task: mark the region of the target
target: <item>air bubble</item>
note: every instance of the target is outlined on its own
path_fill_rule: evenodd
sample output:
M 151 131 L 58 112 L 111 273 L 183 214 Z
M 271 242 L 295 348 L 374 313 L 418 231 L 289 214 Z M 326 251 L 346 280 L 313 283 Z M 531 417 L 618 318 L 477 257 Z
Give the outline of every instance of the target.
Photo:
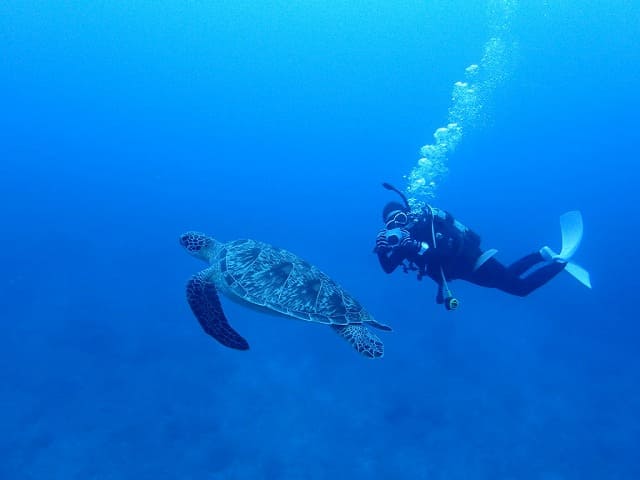
M 492 17 L 491 25 L 494 35 L 487 40 L 483 49 L 483 55 L 479 64 L 472 64 L 465 68 L 465 79 L 454 82 L 451 97 L 451 104 L 449 109 L 446 127 L 437 128 L 433 134 L 434 144 L 424 145 L 420 150 L 420 157 L 416 165 L 405 178 L 407 182 L 406 191 L 412 208 L 420 208 L 428 201 L 435 197 L 437 189 L 448 174 L 448 157 L 455 149 L 462 139 L 464 133 L 478 124 L 485 105 L 493 90 L 508 76 L 509 64 L 513 54 L 510 50 L 514 48 L 514 44 L 507 44 L 502 37 L 508 33 L 517 4 L 517 0 L 489 0 L 489 6 Z

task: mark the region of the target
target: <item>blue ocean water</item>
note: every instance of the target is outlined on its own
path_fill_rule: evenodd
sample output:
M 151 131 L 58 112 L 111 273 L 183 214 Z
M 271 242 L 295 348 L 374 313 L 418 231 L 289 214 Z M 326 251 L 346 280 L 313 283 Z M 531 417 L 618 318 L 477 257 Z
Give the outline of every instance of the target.
M 248 1 L 62 2 L 4 0 L 0 5 L 0 202 L 1 220 L 0 479 L 524 479 L 640 479 L 637 449 L 640 439 L 640 333 L 636 312 L 638 208 L 637 130 L 640 110 L 640 4 L 636 1 L 513 0 L 265 2 Z M 435 304 L 436 285 L 399 272 L 384 275 L 372 250 L 383 204 L 397 198 L 379 185 L 385 180 L 402 187 L 436 129 L 447 125 L 454 85 L 471 65 L 481 63 L 487 42 L 497 33 L 508 43 L 500 62 L 490 64 L 499 78 L 482 93 L 480 113 L 444 161 L 448 172 L 440 179 L 432 201 L 481 234 L 485 248 L 496 247 L 505 263 L 547 244 L 560 247 L 559 214 L 580 208 L 586 235 L 575 259 L 592 273 L 592 291 L 563 274 L 525 299 L 461 282 L 451 283 L 462 306 L 452 313 Z M 365 360 L 324 326 L 266 316 L 222 299 L 229 320 L 251 343 L 248 353 L 226 349 L 204 334 L 185 302 L 184 282 L 204 266 L 181 249 L 177 237 L 186 230 L 202 230 L 222 241 L 252 237 L 293 251 L 330 274 L 394 332 L 379 332 L 386 348 L 383 360 Z

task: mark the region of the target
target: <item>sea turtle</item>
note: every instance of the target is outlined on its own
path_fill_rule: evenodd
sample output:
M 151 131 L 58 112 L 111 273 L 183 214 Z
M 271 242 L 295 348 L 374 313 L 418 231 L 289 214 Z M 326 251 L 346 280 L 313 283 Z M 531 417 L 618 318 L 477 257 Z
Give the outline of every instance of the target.
M 242 350 L 249 349 L 248 342 L 229 325 L 219 300 L 218 291 L 223 293 L 232 300 L 259 311 L 328 325 L 351 344 L 359 353 L 371 358 L 383 357 L 383 343 L 365 325 L 388 331 L 392 329 L 378 322 L 353 298 L 334 281 L 317 268 L 290 252 L 259 241 L 243 239 L 222 243 L 200 232 L 187 232 L 180 236 L 180 244 L 193 256 L 209 263 L 209 267 L 193 276 L 187 284 L 186 292 L 188 303 L 205 332 L 227 347 Z

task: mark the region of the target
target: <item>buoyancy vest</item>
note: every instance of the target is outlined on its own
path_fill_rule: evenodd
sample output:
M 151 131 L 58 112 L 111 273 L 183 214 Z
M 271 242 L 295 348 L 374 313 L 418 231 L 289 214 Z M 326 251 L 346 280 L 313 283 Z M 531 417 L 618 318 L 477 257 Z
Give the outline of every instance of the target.
M 454 218 L 449 212 L 426 204 L 422 212 L 414 217 L 414 223 L 410 229 L 412 237 L 421 242 L 427 242 L 432 250 L 425 266 L 429 271 L 429 264 L 438 264 L 438 268 L 443 267 L 447 279 L 459 278 L 468 271 L 472 271 L 476 261 L 481 254 L 480 245 L 481 239 L 479 235 Z

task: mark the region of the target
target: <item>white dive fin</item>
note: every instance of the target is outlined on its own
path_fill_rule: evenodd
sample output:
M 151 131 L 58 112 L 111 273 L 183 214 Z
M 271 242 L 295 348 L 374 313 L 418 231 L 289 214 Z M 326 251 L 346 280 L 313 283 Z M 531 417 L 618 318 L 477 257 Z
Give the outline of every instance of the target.
M 565 270 L 585 286 L 589 288 L 592 288 L 590 277 L 589 273 L 583 268 L 576 264 L 572 262 L 568 262 L 565 268 Z
M 583 236 L 583 223 L 581 213 L 578 211 L 571 211 L 562 215 L 560 218 L 562 241 L 562 248 L 559 256 L 561 260 L 568 261 L 575 253 L 579 247 Z
M 564 214 L 560 217 L 562 240 L 562 248 L 559 254 L 553 251 L 550 247 L 546 246 L 541 249 L 540 253 L 545 260 L 549 261 L 566 262 L 565 270 L 580 282 L 588 288 L 592 288 L 589 274 L 585 269 L 570 261 L 580 245 L 583 234 L 583 223 L 580 211 L 571 211 Z

